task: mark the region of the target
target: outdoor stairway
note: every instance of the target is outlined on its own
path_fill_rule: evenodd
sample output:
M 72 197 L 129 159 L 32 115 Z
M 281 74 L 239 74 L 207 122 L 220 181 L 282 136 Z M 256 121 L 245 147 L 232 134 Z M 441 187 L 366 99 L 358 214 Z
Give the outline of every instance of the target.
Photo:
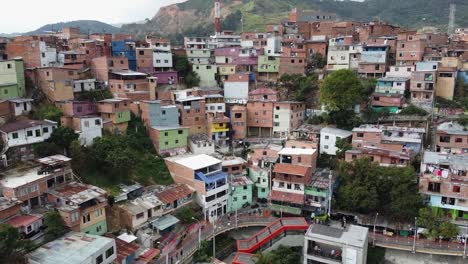
M 255 234 L 250 238 L 237 241 L 237 251 L 245 253 L 253 253 L 267 243 L 283 233 L 287 231 L 304 231 L 304 232 L 308 229 L 309 225 L 304 218 L 300 217 L 290 217 L 278 219 L 273 222 Z

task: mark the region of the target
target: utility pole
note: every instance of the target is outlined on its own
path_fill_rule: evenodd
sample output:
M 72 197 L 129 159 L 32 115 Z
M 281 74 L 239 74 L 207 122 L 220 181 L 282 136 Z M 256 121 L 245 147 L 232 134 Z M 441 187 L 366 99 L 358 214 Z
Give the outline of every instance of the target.
M 215 239 L 216 231 L 215 233 L 216 225 L 217 224 L 213 223 L 213 258 L 216 258 L 216 252 L 215 243 Z
M 417 217 L 415 217 L 415 227 L 413 243 L 412 253 L 416 253 L 416 238 L 418 233 L 417 228 Z
M 466 226 L 465 227 L 465 231 L 464 244 L 464 248 L 463 257 L 465 260 L 466 256 L 467 245 L 468 235 L 468 225 Z
M 329 191 L 328 197 L 329 195 L 328 200 L 329 200 L 328 203 L 328 218 L 332 217 L 331 216 L 331 211 L 332 195 L 332 179 L 333 177 L 331 169 L 330 171 L 328 179 L 329 177 L 329 184 L 328 193 Z
M 376 213 L 375 220 L 374 220 L 373 235 L 373 247 L 375 246 L 376 234 L 376 223 L 379 213 Z

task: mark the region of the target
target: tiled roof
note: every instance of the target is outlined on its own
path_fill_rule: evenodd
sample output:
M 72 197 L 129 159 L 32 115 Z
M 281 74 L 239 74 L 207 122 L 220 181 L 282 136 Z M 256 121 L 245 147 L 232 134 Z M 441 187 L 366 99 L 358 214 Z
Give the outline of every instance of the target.
M 279 164 L 275 164 L 273 171 L 273 172 L 278 173 L 290 174 L 294 175 L 305 176 L 307 175 L 310 169 L 311 168 L 299 165 L 295 165 L 283 163 L 277 163 Z
M 289 193 L 278 191 L 272 190 L 269 195 L 269 200 L 280 201 L 287 202 L 295 204 L 304 204 L 304 195 L 302 194 Z
M 184 198 L 193 193 L 194 191 L 187 186 L 183 184 L 181 184 L 173 187 L 174 188 L 169 188 L 160 192 L 156 192 L 154 196 L 157 196 L 159 200 L 165 204 L 173 203 L 175 201 L 179 199 Z

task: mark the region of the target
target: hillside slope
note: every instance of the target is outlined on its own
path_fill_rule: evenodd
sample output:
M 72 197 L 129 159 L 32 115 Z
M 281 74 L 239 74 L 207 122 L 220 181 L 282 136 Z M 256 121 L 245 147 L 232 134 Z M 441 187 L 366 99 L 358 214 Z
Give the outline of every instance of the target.
M 76 20 L 78 21 L 62 22 L 45 25 L 36 30 L 24 34 L 27 35 L 40 34 L 46 31 L 59 31 L 66 27 L 76 27 L 80 28 L 80 31 L 84 33 L 110 33 L 112 34 L 120 32 L 120 29 L 111 25 L 99 21 L 91 20 Z
M 318 10 L 337 14 L 340 18 L 361 21 L 367 21 L 377 18 L 390 23 L 411 28 L 417 28 L 423 26 L 437 26 L 443 29 L 447 27 L 449 8 L 447 0 L 366 0 L 362 2 L 326 0 L 222 0 L 223 21 L 227 19 L 238 11 L 242 12 L 244 19 L 244 31 L 263 30 L 266 24 L 279 22 L 286 17 L 292 8 L 311 10 Z M 198 34 L 209 31 L 213 20 L 213 0 L 190 0 L 162 8 L 151 20 L 144 24 L 126 24 L 120 29 L 124 32 L 136 34 L 140 36 L 150 33 L 175 37 L 180 39 L 180 35 Z M 456 21 L 456 26 L 468 26 L 468 0 L 452 0 L 457 4 Z M 230 26 L 236 28 L 227 28 L 240 31 L 241 25 L 240 21 L 231 21 Z

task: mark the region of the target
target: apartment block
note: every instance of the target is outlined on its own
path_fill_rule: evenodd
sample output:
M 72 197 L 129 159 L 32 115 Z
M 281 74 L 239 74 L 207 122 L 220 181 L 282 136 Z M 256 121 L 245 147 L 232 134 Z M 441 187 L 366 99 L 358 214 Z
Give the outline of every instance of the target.
M 128 122 L 130 121 L 131 115 L 129 108 L 130 101 L 127 99 L 117 98 L 115 99 L 107 99 L 99 101 L 97 105 L 98 111 L 103 121 L 103 128 L 108 130 L 114 134 L 125 134 L 128 126 Z
M 11 60 L 0 61 L 0 99 L 4 100 L 7 99 L 13 99 L 25 96 L 26 90 L 25 84 L 24 65 L 23 61 L 20 57 L 15 59 Z
M 171 175 L 176 183 L 183 183 L 195 189 L 197 193 L 196 197 L 196 201 L 202 208 L 204 219 L 211 222 L 216 220 L 227 212 L 228 188 L 228 174 L 222 171 L 222 161 L 202 153 L 201 155 L 182 155 L 166 158 L 165 161 Z
M 248 205 L 252 205 L 253 189 L 253 183 L 250 178 L 247 177 L 247 161 L 241 158 L 237 157 L 224 157 L 222 164 L 222 170 L 228 174 L 228 181 L 230 188 L 227 211 L 232 212 L 243 208 Z
M 247 110 L 246 106 L 240 105 L 236 105 L 231 107 L 230 111 L 231 129 L 231 135 L 233 140 L 240 140 L 244 139 L 247 135 Z
M 468 153 L 468 132 L 465 127 L 455 122 L 444 122 L 437 126 L 435 138 L 436 138 L 436 152 L 455 154 L 461 154 Z
M 47 201 L 51 204 L 58 210 L 67 227 L 68 227 L 73 231 L 86 233 L 94 235 L 104 235 L 107 231 L 106 211 L 107 205 L 107 194 L 103 189 L 90 185 L 76 182 L 72 182 L 47 191 Z
M 274 107 L 273 112 L 273 136 L 278 137 L 288 137 L 289 132 L 299 127 L 303 123 L 305 115 L 305 104 L 301 102 L 283 101 L 275 102 L 273 106 Z
M 419 180 L 419 189 L 422 194 L 429 196 L 430 200 L 429 204 L 436 212 L 441 212 L 454 220 L 464 220 L 468 219 L 468 203 L 466 202 L 468 197 L 468 186 L 466 182 L 468 175 L 468 154 L 449 154 L 425 151 L 421 164 L 421 174 Z
M 72 181 L 73 177 L 71 168 L 70 159 L 62 155 L 55 155 L 39 159 L 33 164 L 25 168 L 14 168 L 4 172 L 0 180 L 0 185 L 2 188 L 3 196 L 8 199 L 16 199 L 22 202 L 27 207 L 34 207 L 44 205 L 47 200 L 47 192 L 55 187 L 60 186 Z
M 24 120 L 19 120 L 8 123 L 0 127 L 0 132 L 4 143 L 3 150 L 4 155 L 2 159 L 5 166 L 10 163 L 34 159 L 35 155 L 34 154 L 33 145 L 39 143 L 43 142 L 49 138 L 54 130 L 57 126 L 56 122 L 45 120 L 44 121 L 23 119 Z

